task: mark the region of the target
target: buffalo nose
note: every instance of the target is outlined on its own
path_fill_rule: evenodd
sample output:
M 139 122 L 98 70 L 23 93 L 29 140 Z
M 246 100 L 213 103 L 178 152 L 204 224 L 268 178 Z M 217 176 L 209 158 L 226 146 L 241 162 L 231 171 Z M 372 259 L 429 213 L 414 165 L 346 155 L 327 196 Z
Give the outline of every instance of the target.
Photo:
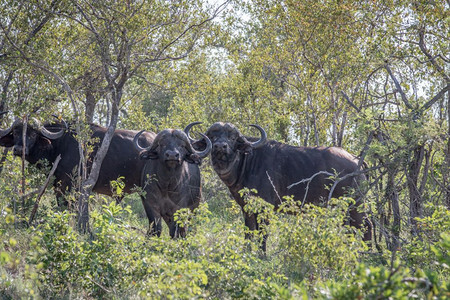
M 168 160 L 178 160 L 179 158 L 179 152 L 177 151 L 167 150 L 165 153 L 165 159 Z
M 227 144 L 226 142 L 218 142 L 216 143 L 215 143 L 213 147 L 215 151 L 216 150 L 227 150 L 228 145 Z

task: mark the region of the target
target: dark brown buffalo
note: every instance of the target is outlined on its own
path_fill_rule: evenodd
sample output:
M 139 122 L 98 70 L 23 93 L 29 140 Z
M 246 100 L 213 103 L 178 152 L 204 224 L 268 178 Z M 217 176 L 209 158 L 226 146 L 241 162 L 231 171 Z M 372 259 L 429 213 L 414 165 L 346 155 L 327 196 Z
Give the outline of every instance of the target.
M 142 133 L 140 131 L 135 138 L 135 146 L 141 153 L 141 158 L 149 160 L 145 165 L 143 172 L 142 186 L 147 194 L 143 200 L 145 210 L 155 214 L 156 221 L 160 228 L 160 220 L 162 217 L 168 226 L 171 237 L 185 236 L 186 232 L 186 228 L 179 228 L 174 220 L 174 215 L 176 211 L 182 208 L 188 208 L 193 209 L 199 206 L 201 198 L 201 181 L 199 165 L 202 159 L 208 155 L 211 150 L 211 143 L 207 137 L 203 136 L 206 149 L 200 152 L 195 151 L 192 147 L 189 140 L 183 131 L 171 129 L 165 129 L 156 136 L 151 147 L 142 148 L 138 139 Z
M 257 215 L 246 213 L 243 208 L 245 204 L 244 200 L 239 193 L 243 188 L 256 189 L 259 196 L 277 208 L 281 202 L 283 196 L 294 196 L 295 200 L 306 203 L 320 204 L 327 200 L 329 195 L 329 188 L 333 183 L 328 174 L 337 174 L 341 178 L 350 173 L 359 173 L 352 176 L 348 176 L 338 183 L 332 194 L 336 198 L 344 195 L 346 189 L 357 187 L 358 182 L 365 179 L 359 172 L 358 159 L 339 147 L 297 147 L 271 140 L 267 140 L 266 132 L 259 125 L 250 125 L 260 130 L 261 138 L 257 140 L 243 136 L 233 124 L 219 122 L 214 124 L 207 130 L 206 135 L 211 141 L 213 146 L 211 154 L 212 165 L 215 171 L 226 185 L 234 198 L 241 207 L 243 212 L 246 226 L 251 230 L 258 230 Z M 356 209 L 359 203 L 349 209 L 349 224 L 359 229 L 366 225 L 365 240 L 371 240 L 371 227 L 365 214 Z M 204 139 L 193 142 L 194 148 L 201 150 L 204 146 Z M 199 122 L 188 124 L 184 131 L 189 137 L 189 129 Z M 312 177 L 307 188 L 307 182 L 288 187 L 293 184 Z M 265 249 L 265 237 L 261 248 Z
M 72 131 L 68 130 L 64 122 L 41 125 L 36 119 L 27 126 L 25 152 L 25 159 L 30 163 L 40 166 L 39 161 L 45 160 L 52 164 L 60 153 L 61 159 L 55 172 L 54 188 L 59 206 L 63 207 L 67 205 L 64 195 L 72 189 L 74 177 L 78 174 L 77 169 L 79 162 L 79 144 Z M 138 131 L 126 130 L 116 130 L 107 153 L 103 161 L 98 179 L 93 189 L 94 192 L 109 195 L 113 195 L 110 182 L 122 176 L 125 184 L 124 193 L 132 192 L 133 187 L 140 185 L 143 165 L 139 158 L 139 154 L 134 147 L 133 140 Z M 23 146 L 22 140 L 23 122 L 16 120 L 10 128 L 4 130 L 0 129 L 0 146 L 7 147 L 13 147 L 13 153 L 17 156 L 22 156 Z M 89 159 L 92 160 L 106 132 L 106 128 L 91 123 L 90 128 L 94 145 L 94 149 Z M 151 132 L 146 132 L 141 135 L 139 141 L 142 145 L 150 146 L 156 134 Z M 153 218 L 150 213 L 149 219 L 154 222 Z

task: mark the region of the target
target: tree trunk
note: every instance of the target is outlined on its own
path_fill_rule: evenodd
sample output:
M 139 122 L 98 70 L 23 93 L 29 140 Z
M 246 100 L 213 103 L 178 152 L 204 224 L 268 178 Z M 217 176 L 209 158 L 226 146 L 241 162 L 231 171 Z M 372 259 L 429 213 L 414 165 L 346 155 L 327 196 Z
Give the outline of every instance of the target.
M 93 123 L 93 120 L 96 103 L 96 100 L 94 95 L 90 89 L 88 89 L 85 94 L 86 99 L 85 100 L 85 117 L 86 123 Z
M 450 171 L 450 91 L 448 91 L 447 94 L 447 127 L 448 125 L 447 132 L 447 148 L 445 160 L 446 160 L 446 168 L 444 178 L 448 179 L 448 175 Z M 446 184 L 446 205 L 447 209 L 450 209 L 450 184 L 447 180 L 443 183 Z
M 417 222 L 415 219 L 422 216 L 422 198 L 418 186 L 418 180 L 422 163 L 424 158 L 425 146 L 423 145 L 418 145 L 413 151 L 413 156 L 409 164 L 407 174 L 407 184 L 409 192 L 410 202 L 410 221 L 412 226 L 411 230 L 413 235 L 418 235 L 419 231 L 417 226 Z
M 332 146 L 337 146 L 337 121 L 338 123 L 337 116 L 337 108 L 336 101 L 334 98 L 334 94 L 333 91 L 331 97 L 333 113 L 332 124 Z
M 337 141 L 337 145 L 338 147 L 342 147 L 342 145 L 344 134 L 345 127 L 347 119 L 347 112 L 345 111 L 343 112 L 342 121 L 340 127 L 340 129 L 338 131 Z
M 395 168 L 388 167 L 388 175 L 387 184 L 385 192 L 386 199 L 390 202 L 393 215 L 393 221 L 392 226 L 390 226 L 392 234 L 392 239 L 389 241 L 387 241 L 388 249 L 392 251 L 396 251 L 399 247 L 399 241 L 401 225 L 398 191 L 395 185 L 395 177 L 397 172 Z
M 81 188 L 81 193 L 80 197 L 78 201 L 78 229 L 82 232 L 89 232 L 89 198 L 93 188 L 94 187 L 99 175 L 101 165 L 106 154 L 108 150 L 117 124 L 118 119 L 119 109 L 118 109 L 121 97 L 121 90 L 113 95 L 114 102 L 112 103 L 111 116 L 111 121 L 108 127 L 100 147 L 97 152 L 93 161 L 91 170 L 87 179 L 83 181 Z

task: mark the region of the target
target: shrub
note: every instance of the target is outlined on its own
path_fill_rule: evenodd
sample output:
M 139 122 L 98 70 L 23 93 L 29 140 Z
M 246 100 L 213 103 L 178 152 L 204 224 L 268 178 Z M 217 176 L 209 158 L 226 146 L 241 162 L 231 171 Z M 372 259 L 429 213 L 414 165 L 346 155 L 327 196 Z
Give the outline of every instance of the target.
M 350 273 L 358 262 L 359 252 L 366 250 L 366 246 L 362 241 L 362 236 L 361 232 L 343 224 L 347 215 L 348 206 L 353 203 L 353 199 L 348 198 L 332 199 L 327 208 L 308 204 L 303 207 L 302 212 L 292 216 L 285 216 L 276 220 L 273 227 L 276 231 L 274 235 L 276 246 L 279 250 L 276 254 L 287 277 L 296 277 L 300 280 L 306 278 L 312 282 L 318 279 L 324 279 L 336 277 L 348 277 Z M 288 198 L 278 210 L 291 212 L 298 209 L 297 204 Z

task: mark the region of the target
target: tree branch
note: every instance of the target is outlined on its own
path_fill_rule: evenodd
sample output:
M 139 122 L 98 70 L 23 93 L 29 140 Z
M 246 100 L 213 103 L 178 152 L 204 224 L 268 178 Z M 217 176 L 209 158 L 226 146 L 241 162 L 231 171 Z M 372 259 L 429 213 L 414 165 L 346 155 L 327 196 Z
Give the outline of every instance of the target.
M 54 173 L 61 159 L 61 154 L 59 154 L 54 162 L 49 174 L 44 184 L 39 191 L 39 192 L 38 196 L 36 200 L 28 222 L 29 225 L 31 225 L 33 221 L 39 205 L 40 200 L 46 189 L 50 181 L 50 180 Z
M 419 111 L 422 113 L 423 112 L 430 108 L 432 105 L 444 96 L 444 94 L 450 90 L 450 84 L 446 84 L 448 85 L 445 87 L 435 95 L 432 99 L 427 102 L 421 107 Z
M 444 78 L 447 83 L 450 84 L 450 77 L 440 65 L 436 63 L 435 57 L 432 56 L 429 52 L 425 44 L 425 30 L 423 27 L 419 29 L 419 46 L 421 50 L 429 60 L 436 69 Z
M 386 62 L 385 66 L 384 66 L 392 80 L 393 80 L 397 90 L 400 93 L 402 100 L 408 108 L 412 110 L 413 108 L 413 107 L 409 102 L 406 95 L 403 90 L 397 79 L 394 75 L 388 64 Z

